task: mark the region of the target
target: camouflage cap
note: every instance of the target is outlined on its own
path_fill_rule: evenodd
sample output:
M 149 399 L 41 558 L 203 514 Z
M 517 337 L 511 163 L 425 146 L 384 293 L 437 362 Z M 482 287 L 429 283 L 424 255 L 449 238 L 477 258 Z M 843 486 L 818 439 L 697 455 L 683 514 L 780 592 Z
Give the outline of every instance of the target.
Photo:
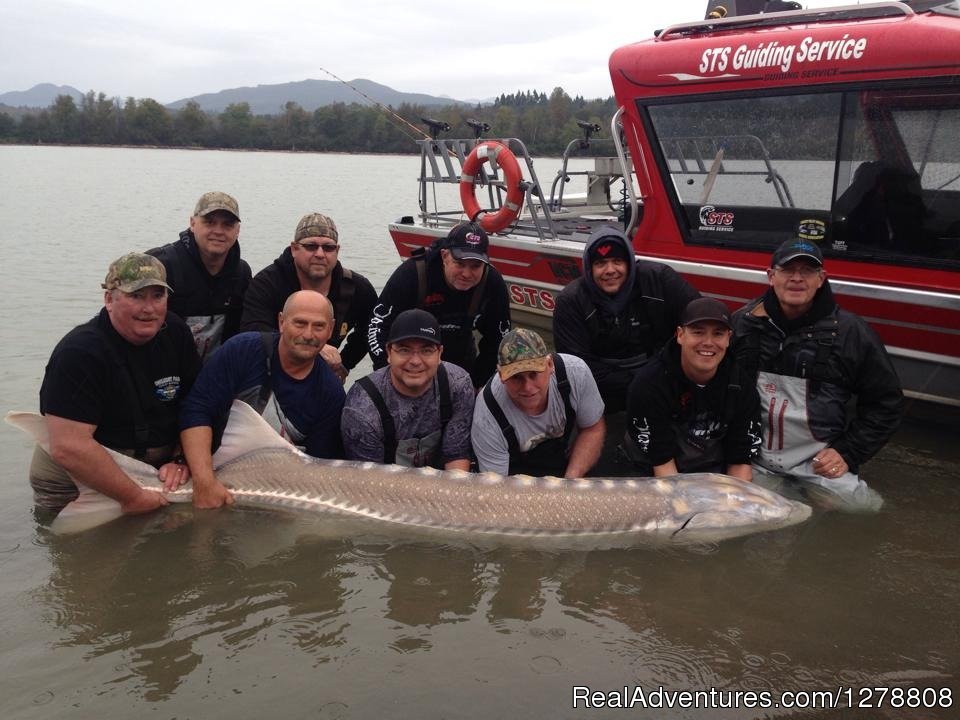
M 102 287 L 109 291 L 118 289 L 125 293 L 132 293 L 146 287 L 155 286 L 161 286 L 172 292 L 172 288 L 166 283 L 166 271 L 164 265 L 156 258 L 146 254 L 134 252 L 124 255 L 111 263 Z
M 219 209 L 230 213 L 240 220 L 239 209 L 237 201 L 231 195 L 218 191 L 211 191 L 203 194 L 197 202 L 193 215 L 196 216 L 204 216 Z
M 549 353 L 544 341 L 540 335 L 534 331 L 522 328 L 518 328 L 507 333 L 500 342 L 498 353 L 498 369 L 501 380 L 505 381 L 520 372 L 531 371 L 541 372 L 547 369 Z
M 338 232 L 334 221 L 329 217 L 320 213 L 311 213 L 302 217 L 297 226 L 294 237 L 294 243 L 310 237 L 327 237 L 333 239 L 336 243 L 338 240 Z

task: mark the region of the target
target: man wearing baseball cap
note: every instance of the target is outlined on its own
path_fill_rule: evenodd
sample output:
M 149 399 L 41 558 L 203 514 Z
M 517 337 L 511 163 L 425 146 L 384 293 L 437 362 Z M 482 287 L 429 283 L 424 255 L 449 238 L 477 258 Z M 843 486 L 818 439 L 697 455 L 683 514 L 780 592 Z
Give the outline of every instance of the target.
M 385 338 L 389 337 L 391 324 L 400 312 L 413 308 L 425 310 L 436 318 L 441 328 L 445 359 L 465 369 L 470 373 L 475 387 L 481 387 L 495 370 L 498 343 L 510 327 L 509 301 L 506 286 L 501 275 L 489 262 L 487 233 L 477 223 L 463 223 L 452 228 L 446 237 L 438 240 L 428 251 L 416 254 L 399 266 L 387 281 L 374 309 L 368 332 L 369 350 L 375 368 L 383 367 L 387 363 Z M 480 333 L 479 347 L 474 342 L 474 329 Z
M 111 263 L 103 284 L 104 308 L 91 320 L 71 330 L 55 347 L 47 364 L 40 392 L 40 406 L 49 434 L 49 454 L 38 446 L 31 465 L 30 476 L 37 507 L 56 512 L 77 497 L 77 482 L 118 501 L 124 513 L 146 513 L 167 503 L 161 494 L 140 488 L 124 473 L 103 447 L 141 459 L 157 467 L 164 482 L 186 475 L 186 466 L 172 461 L 179 456 L 177 420 L 180 404 L 199 371 L 199 361 L 190 331 L 181 319 L 168 311 L 167 300 L 170 289 L 164 267 L 154 256 L 130 252 Z
M 700 294 L 688 282 L 667 265 L 647 260 L 636 260 L 629 240 L 621 230 L 607 226 L 593 232 L 583 251 L 583 275 L 567 284 L 557 298 L 553 321 L 554 342 L 559 352 L 577 355 L 586 361 L 596 380 L 608 414 L 623 411 L 629 385 L 636 371 L 663 346 L 672 340 L 682 308 Z
M 498 371 L 482 389 L 482 399 L 476 403 L 471 437 L 480 470 L 506 474 L 525 474 L 537 476 L 579 477 L 586 475 L 598 460 L 605 438 L 604 405 L 590 370 L 584 361 L 572 355 L 549 353 L 541 336 L 532 330 L 520 328 L 511 331 L 501 341 L 498 351 Z
M 442 360 L 441 329 L 435 317 L 424 310 L 412 309 L 400 313 L 391 325 L 386 347 L 388 365 L 357 381 L 349 391 L 342 417 L 341 428 L 346 458 L 414 467 L 432 466 L 441 469 L 468 470 L 470 465 L 470 430 L 475 394 L 470 376 L 463 368 Z
M 243 307 L 243 298 L 251 278 L 251 271 L 247 263 L 241 259 L 239 246 L 240 218 L 238 203 L 233 197 L 223 192 L 205 192 L 199 199 L 189 220 L 189 228 L 181 232 L 178 241 L 146 251 L 160 259 L 166 269 L 168 278 L 175 291 L 170 300 L 170 310 L 185 320 L 194 336 L 202 362 L 225 340 L 238 331 Z
M 732 334 L 728 307 L 719 299 L 703 297 L 692 300 L 684 309 L 675 332 L 675 342 L 668 343 L 655 357 L 638 371 L 630 387 L 627 405 L 627 425 L 624 450 L 640 475 L 667 476 L 682 472 L 720 472 L 748 481 L 752 480 L 751 462 L 760 446 L 759 400 L 753 383 L 741 384 L 734 359 L 728 350 Z
M 883 499 L 860 478 L 860 467 L 883 447 L 899 426 L 904 406 L 900 383 L 882 342 L 862 318 L 838 306 L 825 272 L 822 252 L 814 241 L 800 237 L 782 243 L 773 254 L 767 274 L 770 287 L 764 294 L 733 314 L 734 342 L 739 365 L 755 378 L 762 408 L 763 444 L 754 468 L 754 481 L 776 484 L 782 479 L 801 488 L 819 504 L 853 510 L 877 510 Z M 848 419 L 849 401 L 856 397 L 854 415 Z
M 342 381 L 367 354 L 367 328 L 378 296 L 371 283 L 362 275 L 343 266 L 339 259 L 340 239 L 336 224 L 329 216 L 315 212 L 303 216 L 298 222 L 291 243 L 271 264 L 256 274 L 245 294 L 241 330 L 272 331 L 276 330 L 278 314 L 289 296 L 300 290 L 314 290 L 326 296 L 333 305 L 335 319 L 330 339 L 320 354 Z

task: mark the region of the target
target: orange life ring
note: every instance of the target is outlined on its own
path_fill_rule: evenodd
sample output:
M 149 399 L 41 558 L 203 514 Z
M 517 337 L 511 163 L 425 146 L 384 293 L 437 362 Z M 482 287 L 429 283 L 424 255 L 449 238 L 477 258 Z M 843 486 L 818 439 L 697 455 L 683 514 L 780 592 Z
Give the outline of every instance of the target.
M 507 227 L 515 221 L 521 211 L 525 192 L 521 185 L 522 175 L 519 163 L 514 155 L 505 144 L 494 141 L 485 141 L 474 148 L 464 161 L 459 186 L 461 200 L 463 208 L 470 221 L 477 221 L 477 216 L 484 213 L 478 222 L 487 233 L 495 233 Z M 482 164 L 487 161 L 503 170 L 505 187 L 507 194 L 502 206 L 495 214 L 481 210 L 475 191 L 474 179 Z

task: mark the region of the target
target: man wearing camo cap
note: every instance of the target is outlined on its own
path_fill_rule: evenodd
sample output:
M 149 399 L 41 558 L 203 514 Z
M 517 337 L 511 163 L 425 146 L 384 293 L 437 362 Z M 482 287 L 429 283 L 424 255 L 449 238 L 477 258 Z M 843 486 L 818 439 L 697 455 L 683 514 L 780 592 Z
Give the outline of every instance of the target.
M 276 332 L 279 313 L 290 294 L 302 290 L 314 290 L 326 296 L 334 306 L 334 332 L 320 354 L 342 381 L 367 353 L 367 330 L 377 296 L 372 284 L 363 276 L 344 267 L 339 260 L 339 235 L 334 219 L 315 211 L 303 216 L 297 225 L 292 242 L 273 262 L 254 277 L 245 295 L 241 331 Z M 339 348 L 347 339 L 341 353 Z
M 247 263 L 241 259 L 239 243 L 240 221 L 238 202 L 224 191 L 205 192 L 197 202 L 189 222 L 189 228 L 181 232 L 178 241 L 146 251 L 161 260 L 166 268 L 168 279 L 175 292 L 170 299 L 170 310 L 186 321 L 194 336 L 198 351 L 203 361 L 225 340 L 237 332 L 240 324 L 244 295 L 251 280 L 251 271 Z
M 103 447 L 139 458 L 159 468 L 161 479 L 170 485 L 187 474 L 186 466 L 175 461 L 179 458 L 178 429 L 178 408 L 199 371 L 199 360 L 190 330 L 177 316 L 167 311 L 170 288 L 163 263 L 148 254 L 128 253 L 110 264 L 104 283 L 104 308 L 91 320 L 71 330 L 56 346 L 46 367 L 39 400 L 49 436 L 49 453 L 37 447 L 29 472 L 38 508 L 57 512 L 78 495 L 74 480 L 116 500 L 126 514 L 146 513 L 168 502 L 157 492 L 141 489 L 123 472 Z
M 482 401 L 476 401 L 471 437 L 480 470 L 508 474 L 551 475 L 571 478 L 585 476 L 598 459 L 605 439 L 604 405 L 592 373 L 584 361 L 573 355 L 549 353 L 543 340 L 536 332 L 521 328 L 508 332 L 499 345 L 497 372 L 482 389 Z

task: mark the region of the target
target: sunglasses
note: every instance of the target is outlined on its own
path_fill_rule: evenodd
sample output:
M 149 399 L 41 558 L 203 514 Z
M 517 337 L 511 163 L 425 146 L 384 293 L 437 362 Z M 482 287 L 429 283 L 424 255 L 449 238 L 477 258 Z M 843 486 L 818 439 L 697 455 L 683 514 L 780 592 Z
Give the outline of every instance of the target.
M 329 243 L 322 244 L 311 242 L 307 243 L 299 242 L 294 243 L 311 254 L 316 253 L 318 249 L 322 249 L 323 253 L 330 254 L 335 252 L 339 249 L 339 244 Z

